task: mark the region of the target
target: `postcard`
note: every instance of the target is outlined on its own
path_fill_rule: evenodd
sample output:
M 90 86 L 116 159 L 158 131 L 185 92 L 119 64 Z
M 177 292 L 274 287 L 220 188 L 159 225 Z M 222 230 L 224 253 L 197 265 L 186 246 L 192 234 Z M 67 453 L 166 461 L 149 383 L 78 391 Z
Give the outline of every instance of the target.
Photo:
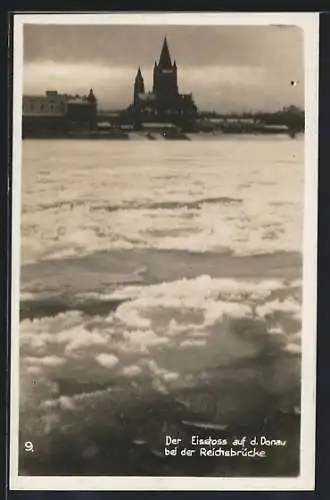
M 318 90 L 318 14 L 120 13 L 18 14 L 14 15 L 12 270 L 10 489 L 17 490 L 312 490 L 314 486 L 315 439 Z

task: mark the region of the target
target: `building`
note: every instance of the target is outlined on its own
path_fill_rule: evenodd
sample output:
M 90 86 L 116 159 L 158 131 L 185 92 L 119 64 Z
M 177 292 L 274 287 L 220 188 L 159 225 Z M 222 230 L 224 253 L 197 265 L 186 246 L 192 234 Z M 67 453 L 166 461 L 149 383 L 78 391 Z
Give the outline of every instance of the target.
M 155 62 L 153 72 L 153 86 L 151 92 L 146 92 L 143 76 L 140 67 L 138 69 L 134 84 L 133 93 L 133 102 L 127 111 L 133 122 L 136 128 L 140 128 L 142 122 L 169 122 L 184 129 L 189 130 L 193 129 L 196 123 L 197 115 L 197 108 L 193 100 L 192 94 L 180 94 L 178 86 L 178 68 L 175 60 L 172 62 L 166 37 L 165 36 L 159 60 Z
M 87 96 L 72 96 L 68 94 L 60 94 L 56 90 L 46 91 L 45 95 L 40 96 L 36 95 L 23 95 L 22 118 L 22 133 L 23 137 L 32 136 L 37 136 L 60 135 L 71 130 L 92 130 L 96 127 L 97 107 L 97 101 L 92 89 Z
M 43 95 L 23 95 L 22 118 L 22 136 L 24 137 L 45 135 L 54 134 L 61 134 L 67 127 L 65 117 L 67 107 L 66 102 L 66 97 L 60 94 L 56 91 L 48 91 Z
M 70 129 L 88 129 L 93 130 L 96 128 L 97 120 L 97 101 L 92 89 L 91 88 L 89 95 L 81 97 L 79 96 L 72 97 L 70 96 L 67 101 L 66 118 L 69 124 Z
M 23 95 L 23 115 L 26 116 L 30 115 L 33 116 L 48 116 L 61 115 L 65 114 L 66 110 L 66 96 L 60 94 L 56 91 L 46 91 L 45 95 L 41 96 L 35 95 Z

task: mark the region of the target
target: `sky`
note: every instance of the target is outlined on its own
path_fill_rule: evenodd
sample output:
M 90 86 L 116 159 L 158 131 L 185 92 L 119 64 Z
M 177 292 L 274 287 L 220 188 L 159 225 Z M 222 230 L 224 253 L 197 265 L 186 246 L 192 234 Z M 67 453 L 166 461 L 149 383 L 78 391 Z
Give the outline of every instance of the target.
M 273 111 L 288 105 L 304 106 L 304 77 L 303 30 L 294 26 L 181 26 L 107 25 L 41 25 L 26 24 L 24 28 L 24 55 L 23 94 L 42 94 L 47 90 L 57 90 L 64 93 L 87 94 L 92 87 L 99 103 L 99 108 L 110 109 L 120 109 L 132 103 L 134 77 L 139 66 L 144 77 L 146 90 L 151 90 L 153 64 L 159 57 L 163 40 L 166 34 L 172 59 L 177 61 L 179 89 L 180 93 L 192 93 L 199 110 L 215 110 L 219 112 L 227 112 L 268 110 Z

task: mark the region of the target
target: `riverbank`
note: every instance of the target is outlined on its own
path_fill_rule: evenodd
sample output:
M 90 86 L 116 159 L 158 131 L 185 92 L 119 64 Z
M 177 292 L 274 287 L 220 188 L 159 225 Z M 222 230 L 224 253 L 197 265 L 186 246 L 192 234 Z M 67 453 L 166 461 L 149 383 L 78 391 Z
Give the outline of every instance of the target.
M 268 130 L 266 131 L 237 131 L 233 130 L 229 131 L 196 132 L 169 134 L 165 134 L 161 131 L 153 132 L 155 131 L 135 131 L 127 132 L 123 131 L 105 132 L 92 132 L 56 133 L 38 132 L 26 134 L 21 138 L 24 140 L 98 140 L 102 141 L 113 140 L 128 140 L 133 139 L 156 140 L 196 140 L 205 138 L 214 140 L 226 137 L 238 137 L 246 135 L 252 137 L 275 136 L 281 136 L 295 138 L 304 134 L 302 133 L 297 134 L 288 131 L 278 130 Z

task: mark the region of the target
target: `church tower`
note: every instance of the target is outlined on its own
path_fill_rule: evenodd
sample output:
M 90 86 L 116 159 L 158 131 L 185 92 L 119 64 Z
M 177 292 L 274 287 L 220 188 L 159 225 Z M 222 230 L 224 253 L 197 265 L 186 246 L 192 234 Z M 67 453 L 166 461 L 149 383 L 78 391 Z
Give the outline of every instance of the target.
M 158 64 L 155 62 L 153 77 L 153 92 L 161 102 L 168 104 L 176 100 L 178 96 L 177 69 L 176 62 L 172 63 L 167 41 L 167 38 L 165 37 L 162 48 Z
M 134 86 L 134 104 L 136 104 L 137 103 L 139 98 L 139 94 L 143 94 L 145 93 L 144 80 L 139 66 L 138 71 L 135 79 Z

